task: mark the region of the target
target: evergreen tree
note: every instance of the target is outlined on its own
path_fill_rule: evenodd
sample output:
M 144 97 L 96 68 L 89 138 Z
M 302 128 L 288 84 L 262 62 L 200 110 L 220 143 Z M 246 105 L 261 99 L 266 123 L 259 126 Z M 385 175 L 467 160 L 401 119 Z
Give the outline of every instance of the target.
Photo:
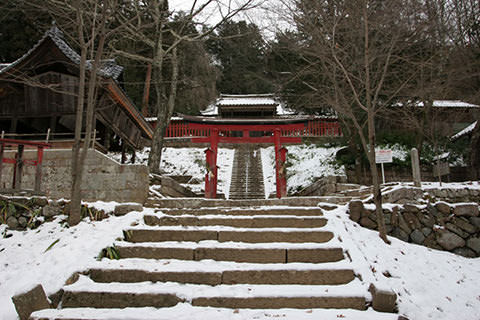
M 230 21 L 222 26 L 208 41 L 208 48 L 218 64 L 221 74 L 217 84 L 217 89 L 223 93 L 242 94 L 271 92 L 273 89 L 272 80 L 267 78 L 266 57 L 265 59 L 266 47 L 263 37 L 257 25 L 243 21 Z

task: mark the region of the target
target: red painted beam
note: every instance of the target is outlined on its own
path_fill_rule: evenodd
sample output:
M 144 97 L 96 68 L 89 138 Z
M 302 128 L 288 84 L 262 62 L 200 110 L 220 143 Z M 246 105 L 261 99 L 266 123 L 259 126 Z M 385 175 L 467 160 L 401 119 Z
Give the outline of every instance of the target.
M 235 144 L 250 143 L 274 143 L 274 139 L 272 135 L 272 137 L 245 137 L 247 138 L 239 137 L 219 137 L 218 143 L 231 143 Z M 302 143 L 302 137 L 281 137 L 280 142 L 283 143 Z M 202 137 L 198 138 L 191 138 L 191 143 L 210 143 L 211 139 L 207 137 Z

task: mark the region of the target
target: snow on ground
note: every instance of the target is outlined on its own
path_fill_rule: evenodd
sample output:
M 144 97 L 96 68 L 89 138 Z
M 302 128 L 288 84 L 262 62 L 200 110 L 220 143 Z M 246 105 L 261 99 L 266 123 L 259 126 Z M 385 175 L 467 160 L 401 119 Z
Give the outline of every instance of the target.
M 392 243 L 389 247 L 378 237 L 378 233 L 364 228 L 349 219 L 345 206 L 330 212 L 324 212 L 329 221 L 327 228 L 334 231 L 342 240 L 353 260 L 355 270 L 362 275 L 364 280 L 377 283 L 380 288 L 389 288 L 395 291 L 398 296 L 399 313 L 405 315 L 410 319 L 480 319 L 480 289 L 478 282 L 480 275 L 480 258 L 471 259 L 413 244 L 406 243 L 389 236 Z
M 88 222 L 84 220 L 77 226 L 68 228 L 61 222 L 67 218 L 66 216 L 57 216 L 54 221 L 45 223 L 35 230 L 21 231 L 5 231 L 6 225 L 0 225 L 0 235 L 5 233 L 13 235 L 8 238 L 0 237 L 0 320 L 17 319 L 17 314 L 11 299 L 13 295 L 27 291 L 40 283 L 48 295 L 52 294 L 59 290 L 74 272 L 84 270 L 88 264 L 95 260 L 102 249 L 113 244 L 116 238 L 122 237 L 122 229 L 140 220 L 142 216 L 139 212 L 129 214 L 123 217 L 113 217 L 97 222 Z M 108 204 L 104 202 L 100 204 L 101 208 L 113 211 L 114 203 Z
M 344 168 L 338 168 L 333 161 L 336 153 L 341 148 L 327 148 L 313 144 L 308 146 L 288 146 L 287 161 L 287 184 L 289 192 L 300 190 L 314 182 L 315 178 L 333 175 L 344 175 Z M 265 189 L 266 196 L 275 192 L 275 169 L 274 164 L 275 160 L 274 147 L 261 148 Z
M 392 288 L 398 295 L 399 312 L 411 319 L 480 319 L 480 290 L 477 282 L 480 277 L 480 258 L 470 259 L 393 239 L 390 246 L 383 243 L 376 232 L 363 228 L 348 218 L 346 205 L 324 213 L 329 222 L 325 228 L 334 232 L 337 237 L 331 241 L 344 246 L 352 260 L 351 266 L 357 274 L 361 274 L 364 288 L 374 281 L 380 288 Z M 35 230 L 23 231 L 7 231 L 12 237 L 0 239 L 0 259 L 2 270 L 0 274 L 0 320 L 12 320 L 17 318 L 11 299 L 12 295 L 27 290 L 37 284 L 42 284 L 48 295 L 56 292 L 73 272 L 84 270 L 99 263 L 95 260 L 100 250 L 115 243 L 117 238 L 121 237 L 123 229 L 135 223 L 143 224 L 141 213 L 135 212 L 122 217 L 114 217 L 98 222 L 83 221 L 77 226 L 68 229 L 60 223 L 64 216 L 57 217 L 55 221 L 46 223 Z M 396 319 L 390 315 L 350 310 L 239 310 L 204 308 L 194 308 L 185 303 L 164 310 L 148 308 L 133 309 L 115 317 L 116 311 L 102 310 L 106 319 L 134 318 L 161 319 L 166 316 L 163 312 L 180 319 L 190 319 L 192 314 L 197 314 L 197 319 L 268 319 L 272 318 L 295 319 Z M 188 268 L 189 263 L 197 264 L 205 272 L 217 269 L 218 264 L 210 268 L 206 261 L 182 262 L 172 262 L 180 268 Z M 131 266 L 150 268 L 153 262 L 135 258 Z M 129 266 L 129 261 L 107 261 L 107 264 Z M 172 268 L 168 263 L 157 262 L 155 269 Z M 147 209 L 142 213 L 153 213 L 154 209 Z M 93 311 L 85 308 L 86 317 Z M 100 203 L 103 208 L 108 208 L 110 204 Z M 50 250 L 45 250 L 58 239 Z M 6 226 L 0 226 L 2 235 Z M 340 262 L 339 267 L 348 261 Z M 297 291 L 303 288 L 296 286 Z
M 196 193 L 204 193 L 204 180 L 206 172 L 205 165 L 205 148 L 172 148 L 168 147 L 163 149 L 161 167 L 167 174 L 176 175 L 190 175 L 195 181 L 201 183 L 195 183 L 183 184 Z M 234 149 L 218 148 L 217 166 L 219 166 L 218 179 L 218 184 L 217 188 L 219 193 L 224 193 L 228 199 L 229 194 L 234 154 Z M 136 154 L 136 163 L 147 164 L 148 156 L 150 148 L 145 148 Z M 117 153 L 110 153 L 109 156 L 118 161 L 121 161 L 121 154 Z

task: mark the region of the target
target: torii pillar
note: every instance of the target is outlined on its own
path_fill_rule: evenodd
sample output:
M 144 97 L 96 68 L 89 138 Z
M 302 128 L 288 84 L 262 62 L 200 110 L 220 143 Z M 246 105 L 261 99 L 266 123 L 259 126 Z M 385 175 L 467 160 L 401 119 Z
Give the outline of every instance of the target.
M 279 199 L 287 195 L 286 166 L 286 159 L 287 149 L 281 146 L 281 131 L 278 127 L 274 131 L 275 155 L 276 182 L 276 195 Z
M 210 137 L 210 148 L 205 151 L 206 155 L 206 161 L 207 171 L 205 181 L 205 194 L 206 198 L 215 199 L 217 194 L 218 170 L 217 163 L 217 159 L 219 136 L 219 130 L 215 128 L 212 131 Z

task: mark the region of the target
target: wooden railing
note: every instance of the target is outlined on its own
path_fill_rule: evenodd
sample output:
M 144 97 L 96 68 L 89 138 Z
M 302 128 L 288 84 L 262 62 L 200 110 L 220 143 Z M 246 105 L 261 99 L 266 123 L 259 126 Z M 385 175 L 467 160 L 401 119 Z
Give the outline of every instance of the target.
M 3 164 L 13 164 L 13 173 L 12 190 L 21 190 L 22 174 L 24 165 L 31 165 L 36 167 L 35 178 L 34 191 L 40 192 L 42 175 L 42 166 L 44 149 L 50 147 L 50 144 L 43 143 L 20 140 L 8 139 L 0 139 L 0 179 L 1 181 Z M 36 160 L 28 160 L 23 158 L 25 147 L 32 147 L 37 149 L 37 156 Z M 17 151 L 14 158 L 5 158 L 4 156 L 5 152 L 8 147 L 17 147 Z
M 342 133 L 340 125 L 338 121 L 324 120 L 309 120 L 304 128 L 291 130 L 282 130 L 282 136 L 287 137 L 341 137 Z M 207 129 L 190 128 L 187 122 L 180 120 L 176 120 L 171 122 L 166 131 L 165 138 L 177 138 L 200 137 L 210 137 L 210 129 L 206 128 Z M 219 134 L 222 136 L 233 136 L 233 132 L 226 131 Z M 270 134 L 266 132 L 265 134 Z

